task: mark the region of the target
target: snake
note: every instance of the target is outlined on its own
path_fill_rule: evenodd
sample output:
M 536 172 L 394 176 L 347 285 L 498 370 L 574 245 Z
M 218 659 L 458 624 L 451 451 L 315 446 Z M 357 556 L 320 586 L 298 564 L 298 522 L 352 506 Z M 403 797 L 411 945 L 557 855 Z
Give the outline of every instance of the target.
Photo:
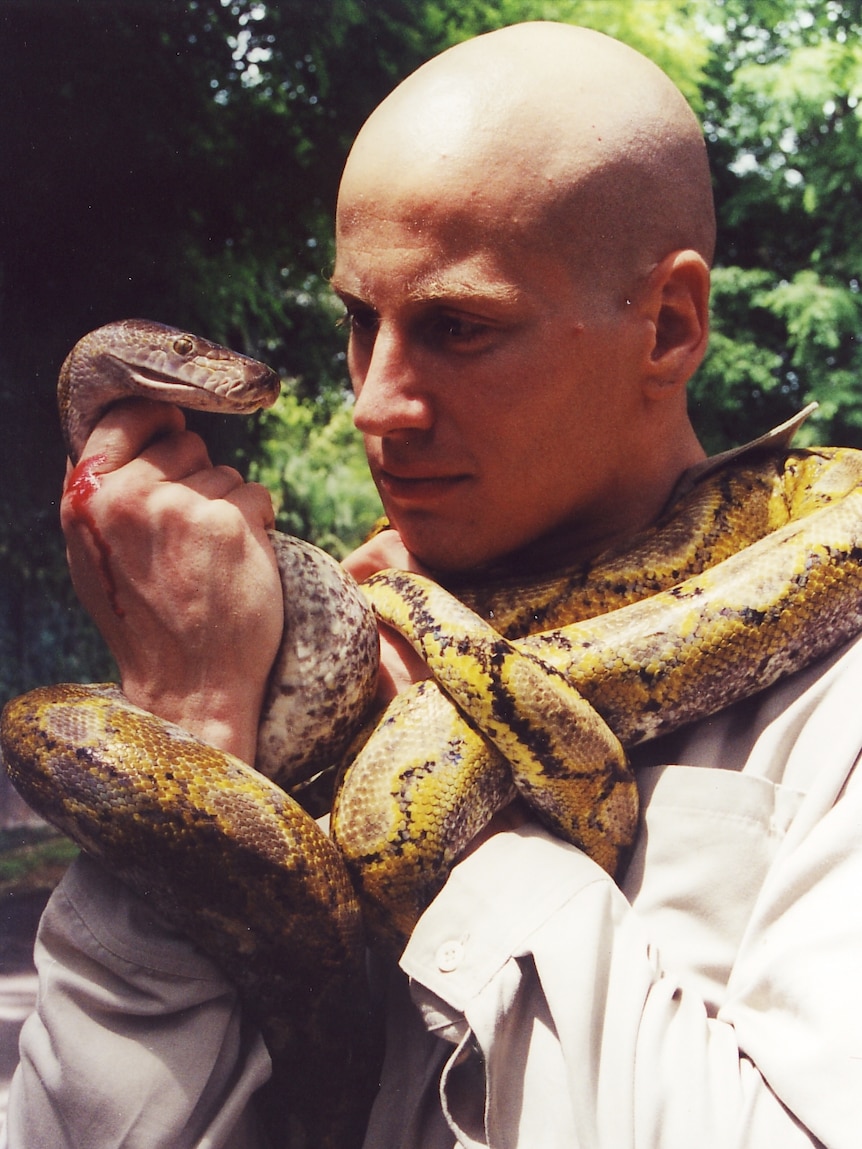
M 329 556 L 306 543 L 272 533 L 285 599 L 286 626 L 262 721 L 255 769 L 129 704 L 115 684 L 42 687 L 6 704 L 0 723 L 0 741 L 9 776 L 30 805 L 104 863 L 211 956 L 235 982 L 271 1053 L 274 1073 L 261 1102 L 274 1139 L 291 1146 L 359 1144 L 380 1058 L 363 961 L 367 942 L 396 954 L 460 855 L 496 811 L 520 794 L 541 821 L 616 876 L 623 871 L 638 827 L 638 791 L 628 758 L 633 747 L 735 704 L 838 648 L 862 630 L 862 453 L 848 448 L 789 449 L 796 422 L 688 473 L 657 521 L 622 545 L 584 564 L 528 578 L 438 581 L 407 571 L 381 571 L 358 587 Z M 81 451 L 91 428 L 111 405 L 128 394 L 144 394 L 189 407 L 244 412 L 272 405 L 279 389 L 276 374 L 257 362 L 184 331 L 143 320 L 123 320 L 98 329 L 77 343 L 59 372 L 59 412 L 83 515 L 96 476 Z M 396 628 L 425 660 L 431 676 L 399 694 L 381 713 L 374 708 L 378 621 Z M 322 779 L 333 800 L 329 835 L 314 821 L 307 796 Z M 110 590 L 110 553 L 104 548 L 104 573 Z

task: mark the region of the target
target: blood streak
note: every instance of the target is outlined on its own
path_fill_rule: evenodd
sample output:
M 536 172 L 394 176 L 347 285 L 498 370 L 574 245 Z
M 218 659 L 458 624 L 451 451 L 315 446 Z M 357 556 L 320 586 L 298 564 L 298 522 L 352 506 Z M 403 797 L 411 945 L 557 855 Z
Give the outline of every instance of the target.
M 107 455 L 97 454 L 81 460 L 73 470 L 67 485 L 66 496 L 78 518 L 89 532 L 98 553 L 100 572 L 110 606 L 116 615 L 121 618 L 125 616 L 125 612 L 118 602 L 117 588 L 111 565 L 111 549 L 97 526 L 89 504 L 93 495 L 101 487 L 101 477 L 97 469 L 107 462 Z

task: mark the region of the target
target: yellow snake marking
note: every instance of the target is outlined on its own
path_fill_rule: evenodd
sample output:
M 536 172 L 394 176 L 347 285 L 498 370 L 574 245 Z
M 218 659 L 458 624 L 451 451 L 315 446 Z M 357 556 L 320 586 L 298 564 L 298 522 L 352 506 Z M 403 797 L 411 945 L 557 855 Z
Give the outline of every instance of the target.
M 346 871 L 360 892 L 365 922 L 382 943 L 401 944 L 463 848 L 518 787 L 552 828 L 578 843 L 611 872 L 619 867 L 636 830 L 636 791 L 622 750 L 728 705 L 831 650 L 862 628 L 860 582 L 862 455 L 836 449 L 789 453 L 775 443 L 702 475 L 654 527 L 589 566 L 519 583 L 503 580 L 442 588 L 400 571 L 377 575 L 364 588 L 382 619 L 399 628 L 425 657 L 435 676 L 397 697 L 376 725 L 367 713 L 376 671 L 376 625 L 363 595 L 316 549 L 273 536 L 283 574 L 288 623 L 284 640 L 297 648 L 283 660 L 291 681 L 272 684 L 277 721 L 263 723 L 260 747 L 267 774 L 297 791 L 331 760 L 348 759 L 333 806 L 334 845 L 299 806 L 258 773 L 126 704 L 114 688 L 55 687 L 34 692 L 6 706 L 0 736 L 10 773 L 32 806 L 70 833 L 201 945 L 231 974 L 265 1033 L 275 1064 L 265 1112 L 275 1140 L 292 1146 L 308 1135 L 320 1146 L 360 1143 L 373 1060 L 368 1049 L 359 911 Z M 99 330 L 74 349 L 62 373 L 59 406 L 73 457 L 106 404 L 136 391 L 207 406 L 205 384 L 255 377 L 255 369 L 223 349 L 205 351 L 206 367 L 187 365 L 206 344 L 185 333 L 132 320 Z M 272 401 L 272 374 L 261 368 L 262 394 L 242 392 L 242 410 Z M 316 683 L 304 677 L 318 662 L 324 667 Z M 351 697 L 344 715 L 334 704 Z

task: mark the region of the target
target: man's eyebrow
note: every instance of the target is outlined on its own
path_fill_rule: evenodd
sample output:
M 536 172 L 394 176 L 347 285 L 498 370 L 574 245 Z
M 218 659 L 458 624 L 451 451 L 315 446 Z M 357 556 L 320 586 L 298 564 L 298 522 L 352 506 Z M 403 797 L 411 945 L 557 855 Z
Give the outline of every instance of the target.
M 502 283 L 475 283 L 467 279 L 450 279 L 438 276 L 428 276 L 421 279 L 410 286 L 407 293 L 408 301 L 415 303 L 438 302 L 467 303 L 472 301 L 511 304 L 517 303 L 521 297 L 521 293 L 513 285 Z
M 406 295 L 407 301 L 411 303 L 426 303 L 443 302 L 468 304 L 486 302 L 506 304 L 516 304 L 521 298 L 521 294 L 514 285 L 503 284 L 473 283 L 468 280 L 456 279 L 448 279 L 434 276 L 420 279 L 409 286 Z M 330 287 L 342 300 L 359 303 L 365 302 L 346 286 L 342 284 L 333 276 L 330 280 Z

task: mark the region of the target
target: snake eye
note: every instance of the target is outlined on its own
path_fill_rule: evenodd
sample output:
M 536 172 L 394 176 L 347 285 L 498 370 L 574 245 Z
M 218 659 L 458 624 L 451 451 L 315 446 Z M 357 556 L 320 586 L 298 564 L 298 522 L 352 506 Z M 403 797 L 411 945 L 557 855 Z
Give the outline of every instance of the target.
M 194 349 L 194 341 L 188 336 L 180 336 L 174 341 L 173 346 L 174 351 L 179 355 L 184 357 L 190 355 Z

